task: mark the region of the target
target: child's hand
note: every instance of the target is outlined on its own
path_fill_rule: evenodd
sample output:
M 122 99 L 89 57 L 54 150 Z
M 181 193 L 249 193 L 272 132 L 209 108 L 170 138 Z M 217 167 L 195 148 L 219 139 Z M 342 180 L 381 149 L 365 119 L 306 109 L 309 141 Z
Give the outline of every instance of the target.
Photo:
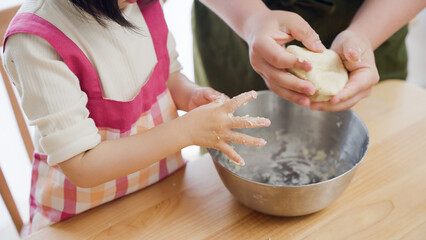
M 190 143 L 196 145 L 217 149 L 223 152 L 239 165 L 244 165 L 243 159 L 227 142 L 231 142 L 253 146 L 264 146 L 267 142 L 263 139 L 252 137 L 245 134 L 234 131 L 232 129 L 246 128 L 266 127 L 270 125 L 270 120 L 265 118 L 244 116 L 240 117 L 233 116 L 234 111 L 241 106 L 257 96 L 256 91 L 251 91 L 237 96 L 231 99 L 219 98 L 212 102 L 195 109 L 181 117 L 188 128 L 185 132 L 188 134 Z
M 268 10 L 252 16 L 245 24 L 245 39 L 249 46 L 250 61 L 255 71 L 261 75 L 270 89 L 283 98 L 306 107 L 310 104 L 310 100 L 305 94 L 310 95 L 314 94 L 315 90 L 314 86 L 309 82 L 296 77 L 285 70 L 288 68 L 295 68 L 308 71 L 312 68 L 311 64 L 307 61 L 298 61 L 297 57 L 287 52 L 283 46 L 294 39 L 301 41 L 309 49 L 315 52 L 322 52 L 325 48 L 321 42 L 317 33 L 310 27 L 308 23 L 295 13 L 284 11 L 272 11 Z
M 197 86 L 192 92 L 192 94 L 189 101 L 188 107 L 189 111 L 190 111 L 200 106 L 207 104 L 220 98 L 229 99 L 227 96 L 209 87 L 201 87 Z
M 349 72 L 349 80 L 343 90 L 336 95 L 328 102 L 314 103 L 311 105 L 311 109 L 326 111 L 342 111 L 350 108 L 362 99 L 369 96 L 371 92 L 371 88 L 379 81 L 379 74 L 375 62 L 373 50 L 369 41 L 359 36 L 352 31 L 348 30 L 345 30 L 338 35 L 333 42 L 331 49 L 337 52 L 341 58 L 345 66 Z

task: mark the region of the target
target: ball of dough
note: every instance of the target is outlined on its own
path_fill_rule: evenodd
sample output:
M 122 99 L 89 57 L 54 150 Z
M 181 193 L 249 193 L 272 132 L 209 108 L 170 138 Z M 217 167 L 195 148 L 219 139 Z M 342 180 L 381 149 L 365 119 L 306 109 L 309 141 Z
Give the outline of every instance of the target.
M 316 53 L 295 45 L 291 45 L 286 48 L 287 52 L 291 53 L 297 56 L 299 61 L 301 62 L 306 59 L 311 63 L 312 67 L 311 71 L 305 71 L 298 69 L 288 69 L 289 72 L 300 78 L 311 82 L 314 86 L 316 91 L 314 95 L 310 96 L 311 101 L 316 102 L 329 101 L 331 97 L 335 95 L 343 89 L 348 80 L 348 73 L 337 53 L 332 50 L 325 50 L 321 53 Z

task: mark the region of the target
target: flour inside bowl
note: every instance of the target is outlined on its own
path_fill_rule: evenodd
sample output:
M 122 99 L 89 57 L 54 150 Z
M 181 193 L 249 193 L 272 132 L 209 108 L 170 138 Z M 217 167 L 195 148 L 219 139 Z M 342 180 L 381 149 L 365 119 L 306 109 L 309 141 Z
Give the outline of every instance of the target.
M 215 158 L 220 164 L 229 170 L 242 177 L 257 182 L 277 186 L 298 186 L 318 183 L 336 177 L 354 167 L 351 163 L 342 159 L 346 154 L 341 155 L 339 151 L 318 149 L 310 146 L 309 139 L 301 139 L 300 135 L 288 133 L 281 129 L 275 133 L 274 140 L 268 139 L 268 145 L 262 148 L 258 148 L 235 145 L 237 151 L 244 159 L 247 165 L 243 166 L 237 165 L 230 161 L 228 157 L 223 154 Z

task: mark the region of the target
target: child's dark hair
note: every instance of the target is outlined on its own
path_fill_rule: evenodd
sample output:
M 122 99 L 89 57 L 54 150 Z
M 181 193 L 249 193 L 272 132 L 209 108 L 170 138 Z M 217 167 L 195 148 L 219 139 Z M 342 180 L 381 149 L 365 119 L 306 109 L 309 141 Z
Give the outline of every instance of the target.
M 103 26 L 106 26 L 105 19 L 108 19 L 113 21 L 124 27 L 135 28 L 133 24 L 128 21 L 123 15 L 118 5 L 118 0 L 68 0 L 79 9 L 84 11 L 94 17 L 97 22 Z M 140 0 L 144 2 L 143 7 L 157 0 Z

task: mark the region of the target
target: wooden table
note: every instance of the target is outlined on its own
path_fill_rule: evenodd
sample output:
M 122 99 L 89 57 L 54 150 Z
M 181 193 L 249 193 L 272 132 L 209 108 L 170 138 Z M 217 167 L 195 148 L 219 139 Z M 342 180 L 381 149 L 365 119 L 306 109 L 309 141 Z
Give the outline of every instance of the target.
M 269 216 L 252 211 L 236 201 L 223 185 L 208 155 L 203 155 L 200 159 L 190 162 L 186 167 L 167 179 L 144 190 L 104 205 L 42 230 L 32 235 L 29 239 L 221 239 L 377 239 L 426 239 L 426 90 L 395 80 L 378 84 L 369 98 L 360 102 L 354 109 L 366 123 L 371 137 L 371 144 L 366 157 L 349 187 L 337 200 L 324 210 L 307 216 L 290 218 Z

